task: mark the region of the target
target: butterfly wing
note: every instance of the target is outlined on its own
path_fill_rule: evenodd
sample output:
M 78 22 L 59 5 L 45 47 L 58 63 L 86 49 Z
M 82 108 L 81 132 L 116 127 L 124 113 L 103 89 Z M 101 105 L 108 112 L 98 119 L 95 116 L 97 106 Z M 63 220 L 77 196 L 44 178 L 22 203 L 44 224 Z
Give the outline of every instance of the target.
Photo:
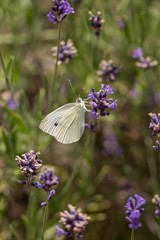
M 45 117 L 42 121 L 39 126 L 40 129 L 49 134 L 53 136 L 55 136 L 55 135 L 57 131 L 57 127 L 60 121 L 63 117 L 65 115 L 75 106 L 75 103 L 69 103 L 65 105 L 64 105 L 57 109 L 52 112 Z
M 84 131 L 85 123 L 85 112 L 86 110 L 82 107 L 78 105 L 76 105 L 67 112 L 60 121 L 58 127 L 57 125 L 57 130 L 55 134 L 55 138 L 60 142 L 64 144 L 67 144 L 72 143 L 78 141 L 81 137 Z

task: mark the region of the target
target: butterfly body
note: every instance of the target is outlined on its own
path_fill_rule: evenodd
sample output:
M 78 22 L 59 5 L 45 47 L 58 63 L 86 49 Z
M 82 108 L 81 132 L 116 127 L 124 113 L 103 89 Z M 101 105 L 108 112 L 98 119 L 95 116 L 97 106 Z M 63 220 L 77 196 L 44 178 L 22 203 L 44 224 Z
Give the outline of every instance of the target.
M 56 140 L 64 144 L 69 144 L 78 141 L 81 137 L 84 131 L 85 125 L 85 113 L 87 110 L 85 103 L 81 98 L 77 98 L 76 102 L 74 103 L 69 103 L 62 106 L 52 112 L 45 117 L 40 124 L 40 129 L 56 138 Z

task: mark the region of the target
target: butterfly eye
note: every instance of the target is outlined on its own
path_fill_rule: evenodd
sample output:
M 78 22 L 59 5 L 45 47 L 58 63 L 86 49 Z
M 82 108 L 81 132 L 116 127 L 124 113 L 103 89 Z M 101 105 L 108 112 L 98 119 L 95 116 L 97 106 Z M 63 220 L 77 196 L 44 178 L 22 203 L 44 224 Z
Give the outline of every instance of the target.
M 54 126 L 58 126 L 58 123 L 55 123 Z

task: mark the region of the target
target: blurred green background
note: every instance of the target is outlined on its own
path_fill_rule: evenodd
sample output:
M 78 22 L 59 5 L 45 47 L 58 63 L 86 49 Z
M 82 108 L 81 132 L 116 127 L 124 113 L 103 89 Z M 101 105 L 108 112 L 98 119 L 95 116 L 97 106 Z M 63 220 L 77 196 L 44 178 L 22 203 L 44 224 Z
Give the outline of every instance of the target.
M 160 108 L 160 71 L 159 64 L 156 68 L 145 70 L 136 67 L 135 61 L 132 57 L 132 51 L 138 47 L 142 47 L 145 56 L 150 56 L 159 62 L 160 57 L 160 1 L 156 0 L 100 0 L 94 1 L 88 0 L 76 1 L 70 0 L 70 4 L 75 8 L 75 14 L 71 14 L 63 21 L 61 29 L 61 40 L 72 39 L 78 51 L 78 56 L 67 65 L 63 64 L 58 67 L 58 79 L 60 88 L 56 100 L 51 108 L 48 102 L 48 91 L 50 84 L 53 80 L 54 68 L 54 60 L 51 54 L 51 48 L 57 44 L 57 25 L 48 22 L 46 15 L 50 10 L 52 1 L 32 0 L 6 0 L 0 2 L 0 46 L 7 71 L 7 75 L 10 81 L 12 94 L 19 100 L 19 107 L 12 111 L 4 101 L 7 88 L 4 72 L 1 63 L 0 72 L 0 177 L 0 239 L 24 239 L 28 198 L 26 187 L 18 184 L 17 179 L 24 179 L 17 166 L 15 156 L 27 152 L 31 149 L 41 152 L 41 157 L 44 165 L 53 166 L 56 174 L 59 178 L 60 183 L 56 190 L 56 194 L 49 207 L 49 215 L 45 235 L 46 240 L 55 239 L 55 226 L 58 220 L 59 211 L 63 211 L 69 203 L 79 206 L 92 217 L 85 235 L 85 240 L 122 240 L 130 238 L 130 231 L 128 227 L 128 223 L 125 219 L 125 210 L 124 206 L 128 197 L 136 193 L 140 194 L 148 201 L 142 219 L 143 227 L 136 231 L 136 239 L 160 239 L 160 229 L 154 218 L 154 206 L 152 206 L 151 199 L 154 194 L 160 192 L 159 181 L 160 167 L 158 154 L 153 151 L 152 146 L 155 141 L 148 127 L 150 120 L 147 113 L 152 112 L 158 113 Z M 70 79 L 77 94 L 81 94 L 81 98 L 86 98 L 93 86 L 98 92 L 99 85 L 97 72 L 101 59 L 107 60 L 112 59 L 120 70 L 119 76 L 111 84 L 115 92 L 113 98 L 118 100 L 118 107 L 111 115 L 98 120 L 97 126 L 94 132 L 87 129 L 79 142 L 69 145 L 60 144 L 52 137 L 42 132 L 38 127 L 44 115 L 61 105 L 75 101 L 75 97 L 68 83 L 68 79 Z M 32 206 L 31 239 L 40 239 L 41 213 L 40 202 L 43 201 L 43 192 L 34 189 Z M 105 19 L 99 38 L 95 36 L 88 20 L 88 13 L 91 9 L 95 13 L 101 10 L 103 19 Z

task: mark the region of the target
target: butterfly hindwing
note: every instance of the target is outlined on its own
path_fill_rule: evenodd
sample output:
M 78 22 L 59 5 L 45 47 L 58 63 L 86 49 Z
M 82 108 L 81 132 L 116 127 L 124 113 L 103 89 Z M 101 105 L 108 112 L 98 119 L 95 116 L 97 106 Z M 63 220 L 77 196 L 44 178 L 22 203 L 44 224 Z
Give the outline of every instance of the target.
M 74 106 L 71 110 L 66 113 L 60 121 L 59 125 L 56 130 L 55 138 L 60 142 L 66 144 L 78 141 L 82 135 L 84 130 L 85 114 L 85 109 L 79 106 Z

